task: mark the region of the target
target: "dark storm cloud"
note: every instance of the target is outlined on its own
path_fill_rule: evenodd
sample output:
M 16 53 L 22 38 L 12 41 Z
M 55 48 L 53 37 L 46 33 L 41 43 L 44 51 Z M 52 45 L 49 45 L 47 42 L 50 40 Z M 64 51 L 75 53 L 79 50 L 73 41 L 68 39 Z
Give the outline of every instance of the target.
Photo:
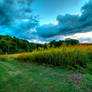
M 15 20 L 17 20 L 27 18 L 28 18 L 32 17 L 30 16 L 31 10 L 30 6 L 33 0 L 0 0 L 0 25 L 4 25 L 9 24 L 13 22 L 14 24 Z
M 76 33 L 87 32 L 92 31 L 92 1 L 90 0 L 89 2 L 84 5 L 81 9 L 81 13 L 82 12 L 80 16 L 78 15 L 74 15 L 66 14 L 65 16 L 59 15 L 57 17 L 58 24 L 56 26 L 52 25 L 47 26 L 49 25 L 46 25 L 42 26 L 38 28 L 37 27 L 37 31 L 39 35 L 40 36 L 45 38 L 48 37 L 52 37 L 57 35 L 61 35 L 59 34 L 64 35 L 71 35 Z
M 50 37 L 59 33 L 57 32 L 59 30 L 59 27 L 58 26 L 53 26 L 52 24 L 47 24 L 47 25 L 44 25 L 38 28 L 37 28 L 37 34 L 42 37 Z M 58 29 L 58 30 L 57 30 Z M 57 30 L 57 31 L 56 31 Z
M 11 36 L 15 36 L 20 38 L 24 38 L 25 40 L 26 36 L 24 35 L 28 29 L 29 31 L 30 29 L 36 27 L 34 26 L 38 25 L 37 17 L 34 16 L 34 18 L 31 13 L 32 13 L 31 6 L 31 5 L 34 0 L 0 0 L 0 33 L 2 34 L 6 34 Z
M 7 34 L 11 36 L 16 36 L 16 37 L 25 39 L 29 40 L 33 40 L 44 41 L 48 42 L 54 39 L 54 40 L 58 40 L 59 39 L 59 35 L 71 35 L 76 33 L 87 32 L 92 30 L 92 2 L 91 0 L 82 7 L 81 10 L 82 14 L 80 15 L 76 15 L 66 14 L 65 16 L 59 15 L 57 17 L 58 24 L 56 25 L 50 24 L 44 25 L 37 27 L 35 31 L 32 29 L 36 26 L 34 25 L 38 25 L 38 20 L 37 22 L 36 17 L 32 17 L 32 11 L 30 6 L 33 1 L 34 0 L 0 0 L 0 33 L 3 34 Z M 64 1 L 67 2 L 67 0 Z M 71 0 L 73 1 L 75 0 Z

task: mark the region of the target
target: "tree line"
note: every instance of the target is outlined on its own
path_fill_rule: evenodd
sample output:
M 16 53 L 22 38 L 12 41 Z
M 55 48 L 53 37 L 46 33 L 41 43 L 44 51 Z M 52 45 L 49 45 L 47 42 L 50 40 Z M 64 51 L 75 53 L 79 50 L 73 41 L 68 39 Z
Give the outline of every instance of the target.
M 73 45 L 79 44 L 79 41 L 74 39 L 67 39 L 63 41 L 59 40 L 61 41 L 56 41 L 54 40 L 47 44 L 48 43 L 44 44 L 31 43 L 26 40 L 15 38 L 17 37 L 12 37 L 8 36 L 0 35 L 0 54 L 4 54 L 9 53 L 10 54 L 15 53 L 28 52 L 32 52 L 34 50 L 39 48 L 39 47 L 43 48 L 47 48 L 50 47 L 50 48 L 54 46 L 54 47 L 58 47 L 62 45 L 63 43 L 67 43 L 68 46 L 70 44 Z

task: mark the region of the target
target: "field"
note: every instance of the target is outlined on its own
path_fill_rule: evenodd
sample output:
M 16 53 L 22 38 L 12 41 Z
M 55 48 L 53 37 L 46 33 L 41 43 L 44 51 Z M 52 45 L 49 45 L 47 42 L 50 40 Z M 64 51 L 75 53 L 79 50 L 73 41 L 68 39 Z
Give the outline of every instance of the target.
M 80 73 L 74 70 L 70 70 L 66 68 L 62 67 L 53 67 L 46 65 L 41 65 L 33 63 L 21 63 L 13 61 L 4 61 L 6 62 L 0 61 L 0 92 L 92 92 L 92 75 L 87 73 L 87 74 Z
M 36 50 L 31 53 L 27 53 L 13 54 L 6 56 L 8 55 L 1 55 L 0 58 L 0 92 L 92 92 L 92 46 L 85 46 L 81 45 L 71 46 L 65 46 L 64 44 L 64 46 L 57 48 L 49 48 L 47 49 L 39 48 L 39 50 Z

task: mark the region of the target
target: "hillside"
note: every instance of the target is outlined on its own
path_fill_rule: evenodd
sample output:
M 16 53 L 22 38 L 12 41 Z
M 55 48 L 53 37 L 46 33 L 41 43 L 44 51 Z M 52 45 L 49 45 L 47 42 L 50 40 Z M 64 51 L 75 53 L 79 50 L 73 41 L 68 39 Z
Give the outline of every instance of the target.
M 49 48 L 55 47 L 59 47 L 64 44 L 69 45 L 74 45 L 79 44 L 79 41 L 77 40 L 68 38 L 68 39 L 57 41 L 54 40 L 50 42 L 47 44 L 42 44 L 34 43 L 30 43 L 29 41 L 21 39 L 15 38 L 17 37 L 12 37 L 8 36 L 0 35 L 0 54 L 8 54 L 6 53 L 11 54 L 17 53 L 28 52 L 32 52 L 34 50 L 39 49 L 39 47 L 46 48 L 51 47 Z
M 11 54 L 16 53 L 27 52 L 31 52 L 35 49 L 38 49 L 36 48 L 43 46 L 41 44 L 37 44 L 28 42 L 27 40 L 19 39 L 15 37 L 12 37 L 0 35 L 0 54 L 3 54 L 10 53 L 8 54 L 13 53 Z

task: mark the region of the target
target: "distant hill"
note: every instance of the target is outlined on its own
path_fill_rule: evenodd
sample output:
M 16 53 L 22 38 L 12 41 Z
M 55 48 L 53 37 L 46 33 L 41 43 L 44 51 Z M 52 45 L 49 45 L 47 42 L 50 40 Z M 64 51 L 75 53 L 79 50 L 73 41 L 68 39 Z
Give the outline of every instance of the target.
M 43 44 L 31 43 L 29 41 L 21 39 L 15 38 L 17 37 L 12 37 L 8 36 L 0 35 L 0 54 L 8 54 L 6 53 L 11 54 L 15 53 L 28 52 L 32 52 L 34 50 L 39 48 L 40 47 L 46 48 L 50 47 L 48 48 L 55 47 L 61 47 L 59 46 L 63 45 L 63 43 L 67 45 L 74 45 L 79 44 L 79 41 L 75 39 L 71 39 L 69 38 L 62 41 L 63 40 L 57 41 L 54 40 L 47 44 Z
M 40 44 L 31 43 L 26 40 L 19 39 L 15 37 L 6 36 L 0 35 L 0 54 L 3 54 L 10 53 L 8 54 L 13 53 L 27 52 L 31 52 L 33 50 L 39 48 L 37 47 L 42 47 L 42 45 Z

